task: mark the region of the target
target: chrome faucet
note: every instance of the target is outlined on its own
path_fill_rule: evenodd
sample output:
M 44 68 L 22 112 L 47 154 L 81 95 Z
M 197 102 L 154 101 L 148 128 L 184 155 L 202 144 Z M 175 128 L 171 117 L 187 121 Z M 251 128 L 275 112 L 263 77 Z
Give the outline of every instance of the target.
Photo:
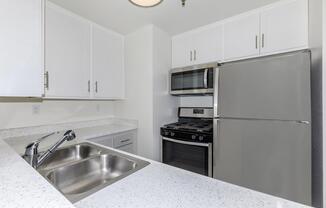
M 41 141 L 48 137 L 53 135 L 57 133 L 56 132 L 47 135 L 28 145 L 26 148 L 25 153 L 23 157 L 32 167 L 36 169 L 54 153 L 58 147 L 66 141 L 70 141 L 76 138 L 74 131 L 70 130 L 64 134 L 62 138 L 58 141 L 50 148 L 44 153 L 40 156 L 39 153 L 38 148 Z

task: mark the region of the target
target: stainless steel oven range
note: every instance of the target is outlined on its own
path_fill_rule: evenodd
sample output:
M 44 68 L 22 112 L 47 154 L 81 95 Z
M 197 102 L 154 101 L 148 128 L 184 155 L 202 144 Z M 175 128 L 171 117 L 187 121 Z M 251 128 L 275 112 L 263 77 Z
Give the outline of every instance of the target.
M 213 108 L 179 108 L 179 121 L 176 123 L 168 124 L 161 128 L 162 144 L 162 157 L 163 163 L 207 176 L 212 177 L 212 153 L 213 131 Z

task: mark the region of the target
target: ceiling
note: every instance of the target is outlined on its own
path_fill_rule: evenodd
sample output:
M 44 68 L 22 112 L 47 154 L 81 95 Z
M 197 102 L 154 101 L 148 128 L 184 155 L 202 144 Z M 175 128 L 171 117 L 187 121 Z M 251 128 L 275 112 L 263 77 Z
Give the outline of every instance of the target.
M 127 34 L 138 29 L 139 28 L 148 24 L 153 24 L 172 35 L 184 32 L 200 26 L 215 22 L 234 15 L 275 2 L 280 0 L 187 0 L 185 8 L 181 7 L 181 0 L 164 0 L 159 6 L 151 8 L 142 8 L 134 6 L 127 0 L 49 0 L 74 12 L 91 20 L 101 25 L 114 30 L 122 34 Z

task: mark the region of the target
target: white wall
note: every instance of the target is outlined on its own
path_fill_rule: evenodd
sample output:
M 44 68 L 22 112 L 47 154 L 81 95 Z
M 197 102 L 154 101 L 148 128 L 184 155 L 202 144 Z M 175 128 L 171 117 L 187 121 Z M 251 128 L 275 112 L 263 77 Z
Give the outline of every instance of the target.
M 322 88 L 322 0 L 309 0 L 309 46 L 312 52 L 312 67 L 311 74 L 312 86 L 311 84 L 312 92 L 312 199 L 314 207 L 322 207 L 323 193 L 323 147 L 323 120 L 322 113 L 323 115 Z
M 139 155 L 150 158 L 153 156 L 153 94 L 152 81 L 153 73 L 152 69 L 153 63 L 153 55 L 152 51 L 153 45 L 152 26 L 146 26 L 130 34 L 125 37 L 125 66 L 126 100 L 116 103 L 116 115 L 118 116 L 139 120 L 138 137 L 138 145 L 137 150 Z
M 19 99 L 14 102 L 12 100 L 0 99 L 0 129 L 14 128 L 49 124 L 66 122 L 73 121 L 78 121 L 101 118 L 112 116 L 114 115 L 114 101 L 42 101 L 32 101 L 28 100 L 22 101 L 24 100 Z
M 213 107 L 213 96 L 188 96 L 186 97 L 180 97 L 180 107 Z
M 153 123 L 154 134 L 153 153 L 153 159 L 160 161 L 161 159 L 161 152 L 160 127 L 166 124 L 174 122 L 177 120 L 177 108 L 179 105 L 179 98 L 173 97 L 169 94 L 169 78 L 168 74 L 171 67 L 172 49 L 172 44 L 170 35 L 160 29 L 160 28 L 153 26 L 153 61 L 154 59 L 153 66 L 153 103 L 154 109 L 153 116 L 154 114 Z
M 322 87 L 323 92 L 322 96 L 323 102 L 323 178 L 325 178 L 326 179 L 326 1 L 324 0 L 323 3 L 323 49 L 323 73 L 322 78 L 323 82 Z M 326 180 L 324 180 L 323 181 L 323 199 L 325 205 L 326 199 Z
M 137 150 L 139 155 L 156 160 L 160 160 L 160 128 L 163 124 L 171 122 L 176 119 L 176 111 L 178 103 L 178 99 L 168 95 L 168 73 L 171 63 L 171 38 L 164 32 L 158 28 L 152 25 L 148 25 L 126 36 L 125 41 L 125 57 L 126 91 L 126 101 L 121 101 L 116 103 L 116 115 L 120 117 L 125 117 L 135 119 L 139 121 Z

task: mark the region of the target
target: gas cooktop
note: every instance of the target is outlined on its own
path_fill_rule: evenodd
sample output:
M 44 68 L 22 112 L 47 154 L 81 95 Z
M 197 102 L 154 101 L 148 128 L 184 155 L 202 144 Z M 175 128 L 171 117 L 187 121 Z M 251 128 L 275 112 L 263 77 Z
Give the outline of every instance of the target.
M 190 142 L 205 143 L 212 143 L 213 137 L 213 112 L 212 108 L 179 108 L 179 118 L 178 122 L 165 125 L 161 128 L 161 136 L 172 139 L 186 141 Z
M 213 133 L 213 124 L 212 120 L 205 120 L 196 119 L 189 121 L 190 120 L 185 121 L 181 121 L 174 123 L 165 125 L 163 128 L 168 129 L 182 131 L 194 132 L 201 133 Z

